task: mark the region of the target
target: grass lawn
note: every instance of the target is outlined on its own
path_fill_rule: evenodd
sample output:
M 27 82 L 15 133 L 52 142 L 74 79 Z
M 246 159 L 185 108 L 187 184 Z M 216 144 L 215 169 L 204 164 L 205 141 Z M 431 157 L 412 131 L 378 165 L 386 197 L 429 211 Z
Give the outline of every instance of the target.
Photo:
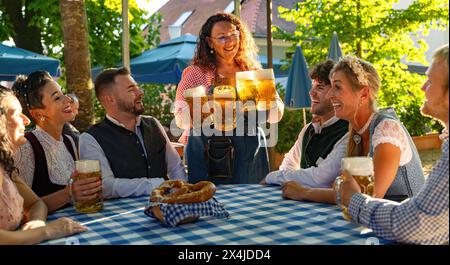
M 428 175 L 430 172 L 433 166 L 439 158 L 441 154 L 441 149 L 433 149 L 429 150 L 421 151 L 419 153 L 421 159 L 425 177 L 428 177 Z

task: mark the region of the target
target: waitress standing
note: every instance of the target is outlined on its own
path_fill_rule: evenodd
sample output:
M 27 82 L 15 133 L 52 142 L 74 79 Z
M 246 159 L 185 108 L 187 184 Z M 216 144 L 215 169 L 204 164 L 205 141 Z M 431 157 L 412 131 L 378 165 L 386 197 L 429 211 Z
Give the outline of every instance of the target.
M 235 77 L 237 72 L 262 69 L 257 59 L 257 48 L 251 35 L 240 19 L 232 14 L 218 13 L 209 18 L 203 25 L 200 32 L 195 54 L 192 64 L 183 71 L 182 78 L 177 89 L 175 107 L 175 118 L 178 126 L 185 129 L 179 141 L 186 144 L 185 152 L 188 168 L 188 182 L 195 183 L 202 180 L 208 180 L 218 184 L 230 184 L 257 183 L 269 173 L 269 164 L 264 132 L 257 124 L 251 124 L 247 118 L 249 112 L 244 115 L 244 129 L 239 127 L 241 123 L 237 123 L 238 128 L 233 129 L 232 136 L 216 136 L 225 134 L 221 131 L 211 136 L 204 135 L 204 129 L 195 134 L 190 126 L 189 117 L 189 109 L 183 95 L 184 90 L 203 85 L 206 95 L 212 95 L 214 87 L 225 85 L 236 87 Z M 276 123 L 282 118 L 284 105 L 277 93 L 275 107 L 269 110 L 266 121 L 270 123 Z M 236 134 L 237 131 L 245 134 Z

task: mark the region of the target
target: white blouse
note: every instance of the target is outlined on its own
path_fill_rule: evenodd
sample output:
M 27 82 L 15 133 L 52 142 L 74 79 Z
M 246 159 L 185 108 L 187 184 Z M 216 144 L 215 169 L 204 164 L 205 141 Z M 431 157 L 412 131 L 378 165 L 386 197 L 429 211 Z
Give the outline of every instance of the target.
M 66 185 L 71 175 L 75 169 L 75 162 L 73 158 L 63 142 L 63 138 L 56 140 L 46 132 L 37 126 L 33 133 L 37 138 L 42 146 L 45 154 L 50 181 L 55 184 L 60 185 Z M 33 149 L 30 143 L 28 141 L 14 154 L 14 161 L 19 170 L 21 178 L 31 187 L 33 182 L 35 167 L 35 159 Z M 68 136 L 75 151 L 76 150 L 74 142 L 72 138 Z
M 400 123 L 398 121 L 390 119 L 385 119 L 378 124 L 375 128 L 372 137 L 372 141 L 374 150 L 379 144 L 388 143 L 393 145 L 399 148 L 401 152 L 400 161 L 400 166 L 407 164 L 412 158 L 412 152 L 411 147 L 409 144 L 408 138 Z

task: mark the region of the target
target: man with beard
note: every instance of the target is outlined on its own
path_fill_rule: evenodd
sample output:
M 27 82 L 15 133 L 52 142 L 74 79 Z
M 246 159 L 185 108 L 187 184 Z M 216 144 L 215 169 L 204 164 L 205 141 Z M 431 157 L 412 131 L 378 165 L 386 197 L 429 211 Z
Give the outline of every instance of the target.
M 142 101 L 144 94 L 132 77 L 127 68 L 113 68 L 105 70 L 96 77 L 95 84 L 95 90 L 97 98 L 106 111 L 106 116 L 103 121 L 90 127 L 87 131 L 80 136 L 80 158 L 99 160 L 101 164 L 103 183 L 103 197 L 108 198 L 148 195 L 166 179 L 187 179 L 179 155 L 172 145 L 165 131 L 159 121 L 153 117 L 141 115 L 144 111 L 144 107 Z
M 310 92 L 311 102 L 311 112 L 313 115 L 313 120 L 302 129 L 295 144 L 285 156 L 279 170 L 268 174 L 261 184 L 272 184 L 283 185 L 283 196 L 292 199 L 299 199 L 298 196 L 303 196 L 301 190 L 305 188 L 329 188 L 335 179 L 340 173 L 340 160 L 345 154 L 348 138 L 348 122 L 340 119 L 334 116 L 334 110 L 329 97 L 327 97 L 327 93 L 331 86 L 329 74 L 334 65 L 333 60 L 327 60 L 316 65 L 310 72 L 310 76 L 313 81 Z

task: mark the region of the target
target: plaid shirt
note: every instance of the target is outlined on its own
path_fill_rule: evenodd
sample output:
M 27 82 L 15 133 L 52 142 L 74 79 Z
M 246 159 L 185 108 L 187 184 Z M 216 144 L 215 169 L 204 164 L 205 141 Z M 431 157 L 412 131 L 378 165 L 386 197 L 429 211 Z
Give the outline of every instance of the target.
M 349 206 L 349 213 L 354 221 L 372 229 L 377 235 L 387 239 L 410 244 L 441 244 L 448 243 L 449 237 L 449 145 L 447 137 L 442 146 L 442 154 L 427 179 L 421 191 L 415 196 L 408 200 L 398 203 L 381 199 L 375 199 L 361 193 L 357 193 L 352 196 Z

